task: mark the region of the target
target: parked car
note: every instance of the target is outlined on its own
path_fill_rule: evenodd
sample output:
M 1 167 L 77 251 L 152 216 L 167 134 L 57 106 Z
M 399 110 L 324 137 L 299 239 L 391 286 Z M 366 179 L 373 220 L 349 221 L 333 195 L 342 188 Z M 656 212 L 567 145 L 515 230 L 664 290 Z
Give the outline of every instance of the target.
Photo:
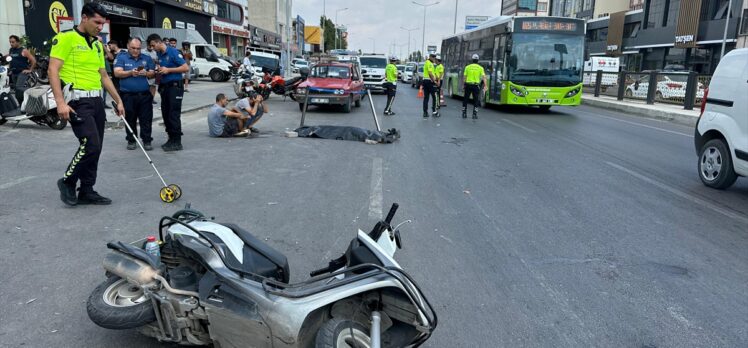
M 408 63 L 406 65 L 400 80 L 405 83 L 410 83 L 413 77 L 414 70 L 418 67 L 416 63 Z
M 657 85 L 655 95 L 656 100 L 673 99 L 684 99 L 686 94 L 686 90 L 688 74 L 657 74 Z M 625 96 L 631 98 L 646 98 L 648 93 L 649 83 L 649 71 L 643 71 L 645 74 L 626 87 Z M 696 92 L 696 99 L 700 101 L 703 98 L 705 85 L 698 81 L 698 88 Z
M 258 51 L 251 51 L 251 61 L 256 74 L 263 75 L 266 71 L 272 75 L 279 74 L 280 72 L 280 57 L 274 53 Z
M 341 105 L 346 113 L 350 112 L 353 106 L 360 107 L 363 98 L 364 82 L 358 70 L 354 64 L 343 62 L 328 62 L 316 64 L 311 70 L 311 73 L 306 81 L 299 85 L 295 92 L 295 98 L 299 103 L 300 110 L 303 110 L 307 91 L 309 91 L 307 105 Z
M 398 73 L 397 74 L 397 78 L 399 81 L 402 77 L 402 73 L 403 74 L 405 69 L 405 65 L 403 64 L 400 64 L 396 65 Z
M 738 176 L 748 176 L 748 111 L 748 64 L 748 48 L 732 50 L 721 59 L 716 69 L 701 105 L 701 113 L 695 129 L 694 143 L 698 157 L 698 168 L 700 179 L 705 185 L 713 188 L 722 189 L 728 188 L 736 181 Z
M 411 80 L 411 87 L 416 88 L 420 88 L 422 79 L 423 79 L 423 72 L 424 64 L 422 63 L 418 63 Z
M 305 60 L 298 58 L 294 58 L 291 63 L 292 67 L 292 73 L 294 74 L 298 74 L 300 68 L 305 68 L 303 67 L 309 68 L 309 63 Z
M 231 78 L 232 70 L 234 67 L 232 63 L 222 57 L 222 55 L 214 45 L 210 44 L 191 44 L 190 50 L 193 52 L 193 58 L 191 65 L 199 72 L 200 76 L 208 76 L 212 81 L 217 82 L 227 81 Z

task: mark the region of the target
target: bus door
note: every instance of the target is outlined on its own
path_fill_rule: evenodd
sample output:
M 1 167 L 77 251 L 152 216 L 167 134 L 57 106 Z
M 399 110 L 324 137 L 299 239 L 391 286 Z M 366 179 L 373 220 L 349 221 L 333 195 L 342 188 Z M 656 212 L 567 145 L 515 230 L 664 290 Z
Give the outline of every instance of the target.
M 467 62 L 470 62 L 470 58 L 467 54 L 469 42 L 465 40 L 461 40 L 460 45 L 460 54 L 461 60 L 464 64 L 458 70 L 458 79 L 459 83 L 458 87 L 459 95 L 464 96 L 465 95 L 464 84 L 464 75 L 463 77 L 464 70 L 464 66 L 468 64 Z
M 504 64 L 503 58 L 506 35 L 496 35 L 494 38 L 492 65 L 493 69 L 490 77 L 489 78 L 490 83 L 489 96 L 489 100 L 494 100 L 499 101 L 500 99 L 501 88 L 502 72 Z

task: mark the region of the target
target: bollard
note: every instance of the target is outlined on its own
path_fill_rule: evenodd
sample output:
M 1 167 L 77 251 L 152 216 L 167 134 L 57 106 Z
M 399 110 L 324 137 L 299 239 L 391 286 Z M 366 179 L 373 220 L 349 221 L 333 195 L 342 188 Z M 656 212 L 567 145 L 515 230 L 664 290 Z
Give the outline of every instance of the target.
M 369 101 L 371 106 L 372 112 L 374 119 L 377 131 L 379 131 L 381 132 L 380 124 L 379 123 L 375 109 L 375 108 L 372 97 L 369 89 L 366 89 L 366 92 L 368 96 Z
M 658 73 L 655 71 L 649 72 L 648 89 L 646 101 L 647 104 L 652 105 L 654 104 L 656 95 L 658 82 L 657 77 L 658 79 Z
M 595 85 L 594 93 L 594 97 L 599 97 L 600 95 L 601 86 L 603 73 L 602 70 L 597 70 L 596 74 Z
M 689 71 L 686 89 L 685 93 L 684 108 L 686 110 L 693 110 L 694 105 L 696 97 L 696 93 L 698 89 L 698 74 L 694 71 Z
M 628 73 L 627 71 L 621 71 L 619 74 L 618 82 L 618 86 L 617 99 L 618 100 L 620 101 L 624 99 L 626 77 Z
M 307 111 L 308 105 L 308 100 L 310 92 L 310 90 L 308 87 L 306 92 L 303 105 L 302 114 L 300 123 L 300 127 L 304 127 L 305 117 Z

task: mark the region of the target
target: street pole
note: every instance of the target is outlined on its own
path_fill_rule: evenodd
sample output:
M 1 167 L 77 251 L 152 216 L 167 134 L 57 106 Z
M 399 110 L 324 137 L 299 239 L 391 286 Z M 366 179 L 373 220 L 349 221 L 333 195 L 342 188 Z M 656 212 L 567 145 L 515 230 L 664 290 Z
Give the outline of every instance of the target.
M 721 48 L 720 61 L 724 55 L 728 30 L 730 20 L 731 10 L 731 6 L 732 0 L 728 0 L 728 5 L 726 23 L 724 29 L 723 39 Z
M 436 5 L 440 3 L 439 1 L 429 4 L 423 4 L 413 1 L 412 2 L 412 3 L 421 6 L 423 6 L 424 10 L 423 22 L 422 39 L 422 53 L 423 55 L 426 51 L 425 41 L 426 21 L 426 9 L 431 6 Z
M 290 56 L 291 52 L 290 43 L 291 45 L 291 9 L 292 3 L 291 5 L 292 0 L 286 0 L 285 13 L 286 11 L 286 49 L 284 74 L 286 76 L 291 76 L 291 71 L 290 64 L 291 60 Z
M 455 0 L 455 10 L 454 21 L 454 25 L 453 34 L 457 34 L 456 33 L 457 15 L 458 5 L 459 0 Z
M 338 14 L 339 12 L 347 10 L 349 8 L 344 8 L 336 10 L 334 28 L 335 26 L 335 49 L 338 49 L 339 26 L 338 23 Z
M 407 31 L 408 33 L 408 54 L 409 56 L 412 52 L 410 50 L 411 36 L 411 31 L 417 30 L 421 28 L 413 28 L 409 29 L 401 26 L 401 29 Z

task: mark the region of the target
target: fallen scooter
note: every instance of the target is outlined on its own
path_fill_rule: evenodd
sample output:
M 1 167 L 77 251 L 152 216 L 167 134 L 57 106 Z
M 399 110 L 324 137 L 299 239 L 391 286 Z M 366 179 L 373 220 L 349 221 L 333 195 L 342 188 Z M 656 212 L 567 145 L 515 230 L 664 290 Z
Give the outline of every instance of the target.
M 46 125 L 53 129 L 58 130 L 64 129 L 67 125 L 67 121 L 61 119 L 58 115 L 56 109 L 56 102 L 50 86 L 47 85 L 30 88 L 24 91 L 24 101 L 20 107 L 15 97 L 11 94 L 11 90 L 9 84 L 8 69 L 4 66 L 0 66 L 0 125 L 4 124 L 9 121 L 15 121 L 17 126 L 21 121 L 28 120 L 36 123 L 40 125 Z M 63 87 L 63 92 L 66 101 L 70 101 L 70 85 Z M 6 61 L 11 61 L 10 57 L 6 57 Z
M 402 246 L 399 228 L 390 225 L 398 206 L 394 203 L 385 220 L 378 222 L 369 234 L 360 230 L 341 257 L 331 261 L 327 266 L 310 274 L 311 278 L 300 283 L 289 284 L 290 274 L 286 257 L 236 225 L 216 223 L 188 207 L 160 220 L 159 227 L 160 246 L 155 246 L 155 236 L 132 244 L 112 243 L 106 245 L 112 250 L 105 258 L 103 264 L 109 278 L 93 291 L 87 303 L 88 316 L 99 326 L 111 329 L 136 329 L 143 334 L 161 341 L 189 345 L 211 345 L 222 348 L 239 347 L 417 347 L 429 339 L 437 324 L 437 316 L 418 286 L 393 258 L 396 249 Z

